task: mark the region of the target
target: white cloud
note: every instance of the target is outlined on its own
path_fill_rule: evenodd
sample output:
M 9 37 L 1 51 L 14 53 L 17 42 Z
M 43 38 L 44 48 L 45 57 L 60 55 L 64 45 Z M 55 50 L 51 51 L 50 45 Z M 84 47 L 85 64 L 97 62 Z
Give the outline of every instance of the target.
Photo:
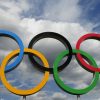
M 1 16 L 0 17 L 4 17 L 12 19 L 19 18 L 20 18 L 20 14 L 24 11 L 27 11 L 29 9 L 29 5 L 27 0 L 22 1 L 20 0 L 17 1 L 17 2 L 14 0 L 10 1 L 12 0 L 7 0 L 3 1 L 5 0 L 0 0 L 0 12 Z
M 37 21 L 34 19 L 33 19 L 26 18 L 22 20 L 20 24 L 20 26 L 24 29 L 28 29 L 26 30 L 30 33 L 27 34 L 30 34 L 29 38 L 36 35 L 36 34 L 40 34 L 38 33 L 49 31 L 54 32 L 58 32 L 58 33 L 63 35 L 64 36 L 73 44 L 73 43 L 75 44 L 79 37 L 83 35 L 83 34 L 87 34 L 86 33 L 91 31 L 92 30 L 87 30 L 82 26 L 78 23 L 74 23 L 60 22 L 56 22 L 45 20 L 37 20 Z
M 53 94 L 52 97 L 53 100 L 66 100 L 67 99 L 67 95 L 66 95 L 62 93 L 57 93 L 57 92 Z
M 59 20 L 64 21 L 73 22 L 78 21 L 79 18 L 81 13 L 82 13 L 81 8 L 78 3 L 79 3 L 79 0 L 69 0 L 71 1 L 67 0 L 49 0 L 51 1 L 48 0 L 47 1 L 44 7 L 44 13 L 43 14 L 44 18 L 45 18 L 58 21 L 58 20 L 61 21 Z
M 27 97 L 27 100 L 34 100 L 32 99 L 39 100 L 47 100 L 48 97 L 48 100 L 52 100 L 50 99 L 55 100 L 66 100 L 68 98 L 67 95 L 64 94 L 59 92 L 53 93 L 51 94 L 53 95 L 47 95 L 47 92 L 46 91 L 43 91 L 39 92 L 29 97 Z M 22 98 L 20 99 L 22 100 Z

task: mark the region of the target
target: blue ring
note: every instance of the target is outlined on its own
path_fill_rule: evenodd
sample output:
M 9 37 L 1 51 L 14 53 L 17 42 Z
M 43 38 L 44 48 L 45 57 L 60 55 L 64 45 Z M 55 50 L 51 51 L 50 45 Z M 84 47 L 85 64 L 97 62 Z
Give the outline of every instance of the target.
M 21 61 L 23 57 L 24 53 L 24 46 L 21 40 L 15 33 L 5 30 L 0 30 L 0 36 L 9 37 L 15 40 L 18 44 L 20 48 L 20 52 L 18 57 L 17 57 L 13 63 L 7 65 L 5 71 L 6 72 L 8 72 L 12 70 L 17 67 L 17 66 Z

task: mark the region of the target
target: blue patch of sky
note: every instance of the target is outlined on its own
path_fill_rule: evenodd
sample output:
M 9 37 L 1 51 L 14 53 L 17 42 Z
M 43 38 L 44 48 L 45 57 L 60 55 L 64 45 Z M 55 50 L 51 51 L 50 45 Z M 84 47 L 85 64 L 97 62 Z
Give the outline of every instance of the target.
M 99 23 L 100 15 L 100 0 L 80 0 L 79 5 L 81 6 L 82 10 L 81 20 L 84 20 L 88 22 L 94 23 L 94 25 L 96 25 L 93 30 L 94 31 L 100 31 L 100 21 Z

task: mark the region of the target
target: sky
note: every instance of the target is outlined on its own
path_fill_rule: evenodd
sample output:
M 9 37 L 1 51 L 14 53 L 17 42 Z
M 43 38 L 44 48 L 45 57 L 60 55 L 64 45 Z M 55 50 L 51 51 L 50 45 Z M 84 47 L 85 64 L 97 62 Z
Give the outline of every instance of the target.
M 27 47 L 32 38 L 36 35 L 40 33 L 49 31 L 58 33 L 62 35 L 69 40 L 74 50 L 77 42 L 79 38 L 85 34 L 93 32 L 99 34 L 100 30 L 100 21 L 99 23 L 100 15 L 100 0 L 0 0 L 0 29 L 3 29 L 11 31 L 15 33 L 20 37 L 23 42 L 24 46 Z M 21 89 L 28 89 L 36 86 L 41 81 L 44 74 L 35 68 L 31 63 L 27 55 L 25 55 L 21 63 L 17 68 L 12 71 L 8 73 L 6 73 L 6 77 L 9 82 L 14 86 Z M 93 74 L 82 68 L 77 62 L 73 54 L 73 58 L 70 64 L 63 70 L 59 73 L 60 78 L 64 81 L 64 83 L 74 88 L 76 88 L 80 89 L 86 87 L 92 82 L 93 78 Z M 28 96 L 27 95 L 27 100 L 48 100 L 61 100 L 77 100 L 77 96 L 75 95 L 69 94 L 58 87 L 54 80 L 53 75 L 50 75 L 50 76 L 49 80 L 44 88 L 40 91 L 35 94 Z M 48 60 L 50 67 L 52 67 L 57 55 L 62 51 L 66 49 L 60 42 L 54 39 L 46 38 L 48 39 L 45 39 L 41 40 L 34 45 L 34 49 L 35 49 L 43 53 Z M 100 60 L 99 62 L 100 56 L 99 57 L 100 45 L 98 41 L 98 40 L 87 40 L 82 43 L 81 48 L 84 51 L 92 55 L 95 60 L 96 60 L 98 67 L 100 64 Z M 9 38 L 5 37 L 0 37 L 0 64 L 6 55 L 7 55 L 12 51 L 19 48 L 17 43 L 13 40 Z M 22 100 L 22 97 L 11 93 L 5 88 L 1 81 L 0 82 L 0 100 Z M 100 100 L 100 81 L 99 81 L 94 89 L 88 93 L 80 96 L 80 100 Z

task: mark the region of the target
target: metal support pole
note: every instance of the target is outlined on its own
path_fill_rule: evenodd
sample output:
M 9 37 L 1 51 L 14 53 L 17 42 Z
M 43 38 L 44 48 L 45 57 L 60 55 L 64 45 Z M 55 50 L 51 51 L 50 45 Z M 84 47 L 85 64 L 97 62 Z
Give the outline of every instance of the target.
M 26 100 L 26 96 L 23 96 L 23 100 Z
M 77 100 L 80 100 L 80 95 L 77 95 Z

